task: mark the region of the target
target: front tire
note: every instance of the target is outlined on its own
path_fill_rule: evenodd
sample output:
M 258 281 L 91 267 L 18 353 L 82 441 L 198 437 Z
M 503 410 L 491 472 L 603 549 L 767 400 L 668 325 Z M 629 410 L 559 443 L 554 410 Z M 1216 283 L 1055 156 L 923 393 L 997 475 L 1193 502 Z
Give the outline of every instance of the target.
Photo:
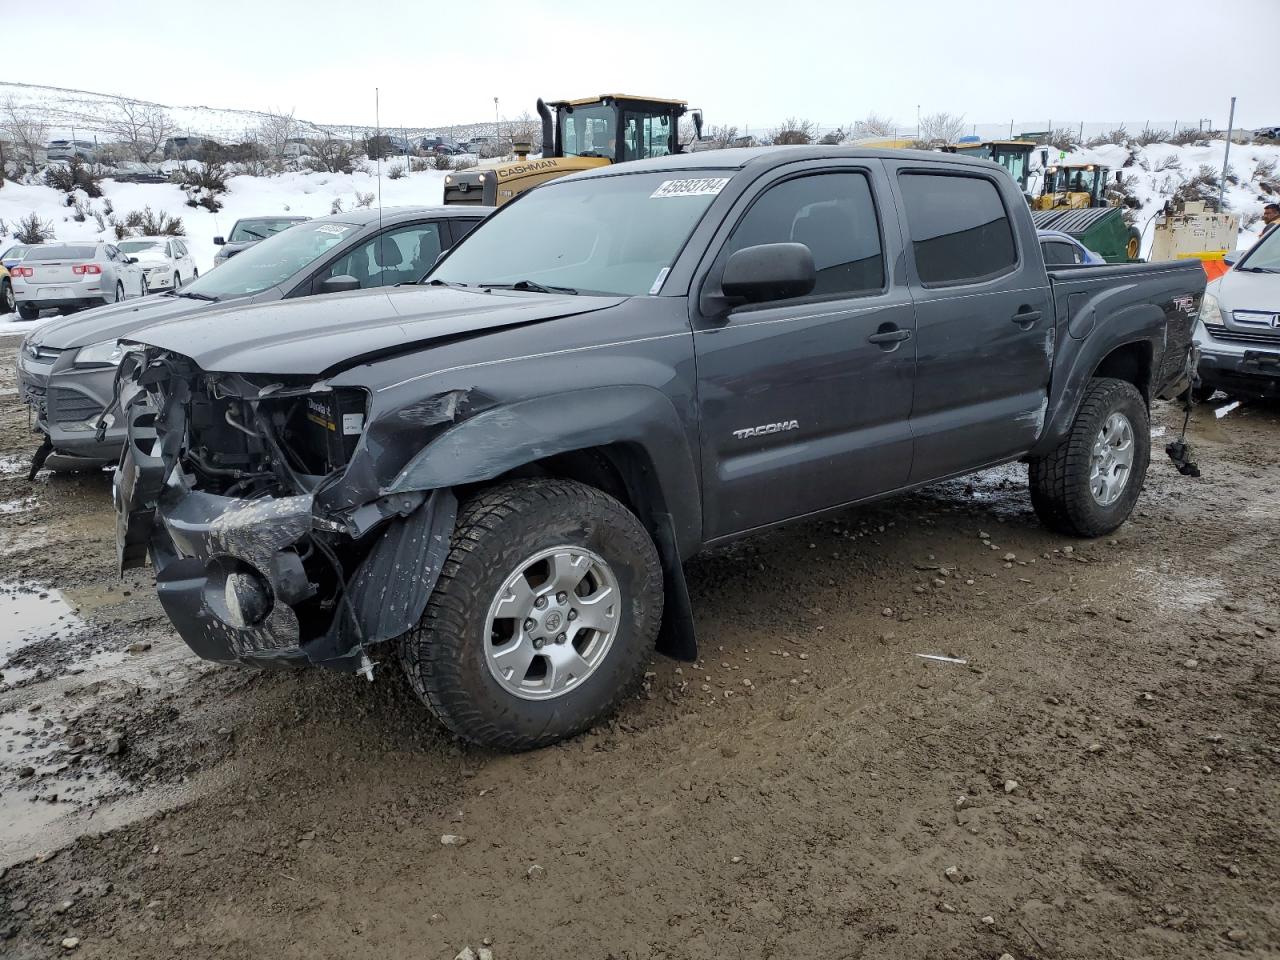
M 508 482 L 479 492 L 461 507 L 449 554 L 419 625 L 399 639 L 400 660 L 414 692 L 451 731 L 475 743 L 513 751 L 540 747 L 579 733 L 615 711 L 640 680 L 654 648 L 663 607 L 662 572 L 656 548 L 639 519 L 617 500 L 592 487 L 558 478 Z
M 1089 383 L 1068 436 L 1049 455 L 1031 460 L 1029 474 L 1032 504 L 1042 523 L 1054 531 L 1081 537 L 1098 537 L 1114 531 L 1128 519 L 1142 490 L 1150 458 L 1150 431 L 1147 407 L 1138 389 L 1128 382 L 1110 378 L 1095 378 Z
M 124 301 L 126 297 L 124 286 L 122 281 L 118 281 L 117 283 L 114 302 L 118 303 Z
M 31 321 L 36 320 L 39 316 L 40 310 L 32 305 L 25 303 L 19 303 L 17 306 L 18 313 L 21 319 L 25 321 Z

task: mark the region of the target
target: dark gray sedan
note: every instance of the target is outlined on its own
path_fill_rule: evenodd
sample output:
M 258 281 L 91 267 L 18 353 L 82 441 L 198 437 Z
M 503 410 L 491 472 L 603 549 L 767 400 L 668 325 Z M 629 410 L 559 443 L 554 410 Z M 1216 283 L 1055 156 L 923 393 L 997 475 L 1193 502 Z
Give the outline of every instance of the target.
M 32 475 L 43 465 L 55 470 L 92 468 L 115 461 L 123 441 L 123 427 L 112 424 L 101 441 L 95 436 L 96 421 L 111 399 L 121 354 L 116 341 L 157 322 L 181 319 L 231 302 L 247 305 L 340 291 L 415 283 L 430 269 L 441 252 L 458 241 L 490 212 L 489 208 L 442 206 L 362 210 L 314 219 L 262 241 L 217 269 L 174 291 L 91 310 L 34 329 L 19 349 L 17 366 L 20 395 L 34 409 L 35 431 L 45 438 L 33 460 Z

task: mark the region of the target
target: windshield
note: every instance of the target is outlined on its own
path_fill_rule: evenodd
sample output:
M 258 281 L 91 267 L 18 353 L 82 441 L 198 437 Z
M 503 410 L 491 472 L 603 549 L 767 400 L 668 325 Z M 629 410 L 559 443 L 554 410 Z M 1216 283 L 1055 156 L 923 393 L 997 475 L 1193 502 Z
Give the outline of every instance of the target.
M 561 141 L 564 156 L 587 156 L 613 159 L 616 154 L 616 125 L 617 111 L 613 107 L 601 105 L 575 108 L 571 113 L 567 110 L 561 112 Z
M 1267 272 L 1280 272 L 1280 227 L 1276 227 L 1255 244 L 1241 260 L 1237 268 L 1244 271 L 1261 270 Z
M 474 230 L 427 279 L 469 285 L 532 283 L 571 288 L 580 292 L 635 296 L 654 292 L 713 199 L 729 181 L 728 171 L 706 170 L 694 178 L 678 179 L 679 173 L 647 173 L 554 182 L 531 191 Z
M 321 257 L 359 229 L 355 225 L 331 222 L 300 224 L 298 229 L 285 231 L 251 247 L 183 287 L 182 294 L 222 300 L 252 295 L 280 284 Z
M 1066 192 L 1094 194 L 1094 186 L 1100 169 L 1095 167 L 1091 169 L 1080 168 L 1068 169 L 1061 168 L 1049 172 L 1047 178 L 1049 190 L 1053 192 Z
M 57 244 L 53 245 L 39 245 L 32 248 L 25 254 L 24 261 L 61 260 L 78 260 L 91 259 L 96 255 L 97 249 L 95 245 L 77 246 Z
M 1013 151 L 1001 149 L 997 147 L 993 151 L 992 159 L 1003 166 L 1009 172 L 1013 179 L 1022 185 L 1025 181 L 1029 153 L 1025 151 Z
M 251 220 L 242 220 L 236 223 L 229 238 L 228 243 L 257 241 L 281 232 L 298 223 L 297 219 L 255 219 Z
M 131 240 L 121 242 L 117 244 L 119 250 L 129 254 L 134 254 L 147 251 L 163 252 L 164 245 L 161 241 L 147 240 Z

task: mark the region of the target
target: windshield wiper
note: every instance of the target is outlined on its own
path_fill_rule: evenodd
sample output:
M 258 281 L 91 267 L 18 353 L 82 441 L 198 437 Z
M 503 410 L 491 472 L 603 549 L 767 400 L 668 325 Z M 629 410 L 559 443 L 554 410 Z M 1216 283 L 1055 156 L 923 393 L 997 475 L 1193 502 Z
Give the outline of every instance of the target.
M 1273 274 L 1280 273 L 1280 269 L 1271 267 L 1249 266 L 1239 266 L 1234 269 L 1239 272 L 1251 272 L 1267 274 Z
M 448 281 L 436 278 L 425 282 L 426 285 L 441 285 L 455 287 L 467 287 L 468 285 L 464 283 L 455 281 Z
M 256 238 L 260 240 L 266 239 L 266 235 L 261 234 L 255 231 L 243 227 L 242 232 L 252 238 Z M 234 242 L 243 242 L 241 241 L 231 241 Z
M 494 289 L 506 289 L 544 293 L 556 293 L 572 295 L 577 295 L 578 291 L 571 287 L 547 285 L 531 280 L 524 279 L 511 283 L 500 283 L 482 282 L 477 286 Z
M 196 292 L 184 291 L 178 294 L 179 296 L 203 301 L 214 302 L 218 302 L 219 298 Z

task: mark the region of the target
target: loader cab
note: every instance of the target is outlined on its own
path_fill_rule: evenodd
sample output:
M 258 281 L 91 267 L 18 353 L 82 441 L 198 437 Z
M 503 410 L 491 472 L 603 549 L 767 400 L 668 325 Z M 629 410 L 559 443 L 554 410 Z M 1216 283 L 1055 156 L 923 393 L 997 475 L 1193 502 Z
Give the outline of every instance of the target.
M 1106 194 L 1109 177 L 1109 168 L 1094 164 L 1059 164 L 1046 167 L 1041 195 L 1034 204 L 1035 210 L 1045 210 L 1063 207 L 1074 209 L 1102 207 L 1109 206 Z
M 942 148 L 946 152 L 991 160 L 1003 166 L 1017 183 L 1024 193 L 1028 190 L 1029 158 L 1036 144 L 1030 140 L 978 141 L 952 143 Z
M 556 113 L 554 156 L 594 158 L 616 163 L 662 156 L 682 152 L 678 134 L 679 120 L 687 111 L 687 104 L 681 101 L 641 98 L 616 94 L 571 101 L 560 101 L 548 104 Z M 701 118 L 695 115 L 695 124 Z

